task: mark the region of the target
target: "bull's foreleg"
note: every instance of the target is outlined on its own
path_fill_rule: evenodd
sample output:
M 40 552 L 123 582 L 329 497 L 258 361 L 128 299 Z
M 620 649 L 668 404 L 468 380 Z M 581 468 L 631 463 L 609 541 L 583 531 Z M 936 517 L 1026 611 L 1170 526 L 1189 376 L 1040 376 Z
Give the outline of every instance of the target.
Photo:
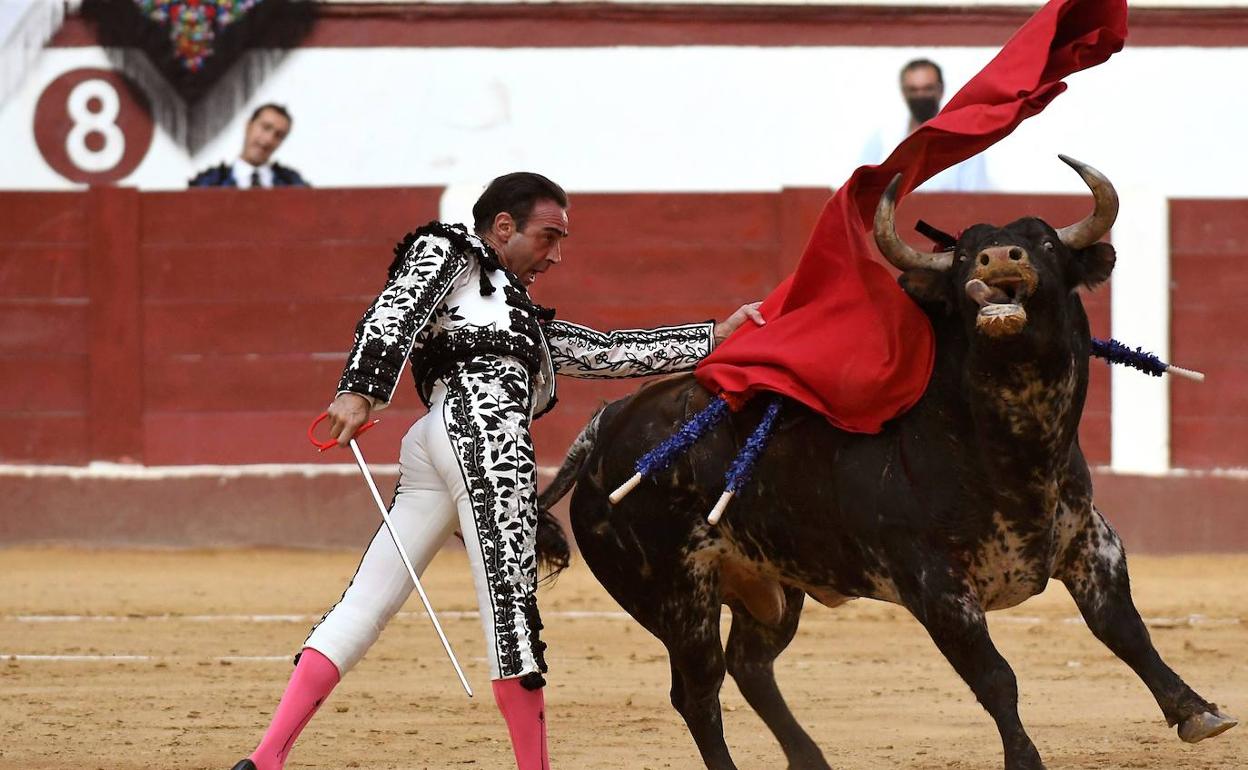
M 1219 712 L 1214 704 L 1207 702 L 1188 686 L 1160 657 L 1132 600 L 1125 554 L 1120 537 L 1094 508 L 1090 513 L 1087 527 L 1075 537 L 1056 575 L 1068 588 L 1093 634 L 1123 661 L 1134 670 L 1153 694 L 1170 726 L 1179 725 L 1179 736 L 1185 741 L 1194 742 L 1219 734 L 1236 725 L 1235 720 Z
M 798 627 L 804 595 L 800 589 L 786 588 L 784 611 L 779 623 L 775 625 L 759 622 L 740 602 L 732 604 L 733 619 L 726 647 L 727 668 L 747 701 L 777 738 L 788 761 L 790 770 L 829 770 L 829 766 L 818 747 L 798 722 L 787 705 L 777 685 L 774 670 L 774 660 L 790 643 Z
M 1037 749 L 1025 731 L 1018 714 L 1018 689 L 1015 675 L 1008 663 L 998 652 L 989 635 L 984 613 L 973 593 L 964 586 L 944 586 L 922 585 L 903 599 L 907 607 L 924 626 L 942 653 L 969 686 L 978 700 L 996 723 L 1003 743 L 1006 770 L 1043 770 L 1044 766 Z

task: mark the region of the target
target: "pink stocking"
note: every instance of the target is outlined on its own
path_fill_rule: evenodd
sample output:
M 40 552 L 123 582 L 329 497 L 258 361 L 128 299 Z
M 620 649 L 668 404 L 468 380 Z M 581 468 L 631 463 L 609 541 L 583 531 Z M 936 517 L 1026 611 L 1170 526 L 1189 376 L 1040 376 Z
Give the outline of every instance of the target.
M 259 745 L 250 757 L 258 770 L 281 770 L 296 739 L 302 730 L 339 681 L 340 675 L 334 664 L 320 652 L 311 648 L 304 648 L 289 683 L 278 705 L 270 725 Z
M 508 727 L 518 770 L 550 770 L 547 749 L 547 740 L 543 689 L 526 690 L 517 678 L 493 680 L 492 687 L 496 701 Z

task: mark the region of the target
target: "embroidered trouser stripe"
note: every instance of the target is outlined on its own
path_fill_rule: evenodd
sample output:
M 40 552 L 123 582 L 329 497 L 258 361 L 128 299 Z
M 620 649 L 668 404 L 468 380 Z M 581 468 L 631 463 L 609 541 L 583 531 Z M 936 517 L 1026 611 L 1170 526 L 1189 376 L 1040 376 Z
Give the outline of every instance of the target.
M 390 515 L 416 569 L 421 573 L 457 525 L 464 538 L 477 595 L 492 678 L 509 678 L 539 670 L 533 655 L 529 619 L 536 579 L 534 544 L 536 523 L 534 455 L 528 431 L 529 390 L 527 369 L 512 358 L 490 358 L 462 364 L 434 387 L 429 414 L 417 422 L 403 439 L 400 458 L 400 477 Z M 304 643 L 328 657 L 344 674 L 360 660 L 411 593 L 412 584 L 388 534 L 382 528 L 373 539 L 342 599 L 327 614 Z
M 528 610 L 536 585 L 535 533 L 536 529 L 535 478 L 536 466 L 529 428 L 530 392 L 528 370 L 512 358 L 487 358 L 465 363 L 446 378 L 447 395 L 442 415 L 459 465 L 464 492 L 476 524 L 462 530 L 477 585 L 482 623 L 492 663 L 497 662 L 499 677 L 512 677 L 538 670 L 532 647 Z

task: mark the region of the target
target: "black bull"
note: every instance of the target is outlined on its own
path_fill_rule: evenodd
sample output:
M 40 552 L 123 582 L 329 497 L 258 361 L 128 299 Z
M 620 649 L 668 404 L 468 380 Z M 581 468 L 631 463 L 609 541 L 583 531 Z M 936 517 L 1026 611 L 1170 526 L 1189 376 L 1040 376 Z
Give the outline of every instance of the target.
M 794 636 L 806 595 L 830 607 L 861 596 L 897 603 L 910 610 L 997 724 L 1008 770 L 1043 768 L 1041 757 L 1018 718 L 1016 676 L 989 636 L 984 611 L 1011 607 L 1042 591 L 1051 576 L 1065 583 L 1093 633 L 1140 676 L 1182 738 L 1192 742 L 1218 734 L 1236 723 L 1190 688 L 1161 660 L 1132 601 L 1122 541 L 1093 504 L 1091 479 L 1076 436 L 1087 387 L 1090 334 L 1077 289 L 1107 280 L 1116 258 L 1112 247 L 1100 242 L 1117 213 L 1117 198 L 1109 181 L 1087 166 L 1068 160 L 1088 183 L 1098 201 L 1093 215 L 1060 231 L 1033 217 L 999 228 L 982 223 L 963 232 L 953 253 L 921 254 L 898 239 L 893 222 L 895 182 L 876 212 L 876 239 L 886 257 L 903 271 L 899 283 L 930 315 L 937 341 L 936 368 L 922 400 L 876 435 L 849 434 L 789 402 L 748 487 L 736 496 L 717 528 L 704 520 L 722 487 L 723 472 L 760 416 L 761 406 L 751 405 L 719 427 L 658 478 L 644 483 L 616 506 L 607 494 L 633 474 L 632 462 L 665 438 L 710 398 L 689 375 L 660 380 L 605 408 L 587 426 L 542 502 L 546 509 L 576 483 L 571 509 L 572 528 L 587 565 L 616 601 L 667 647 L 672 671 L 671 697 L 709 768 L 735 768 L 724 740 L 718 694 L 726 670 L 779 741 L 792 768 L 828 768 L 820 750 L 793 717 L 776 684 L 772 663 Z M 733 608 L 727 647 L 720 643 L 721 605 Z

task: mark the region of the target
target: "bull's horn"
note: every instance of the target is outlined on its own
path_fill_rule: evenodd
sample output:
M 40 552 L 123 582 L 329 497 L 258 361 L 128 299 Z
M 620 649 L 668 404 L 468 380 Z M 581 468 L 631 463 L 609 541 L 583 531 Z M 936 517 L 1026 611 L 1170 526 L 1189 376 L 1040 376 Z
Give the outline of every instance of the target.
M 897 234 L 895 224 L 895 202 L 902 175 L 898 173 L 890 183 L 881 198 L 876 211 L 874 222 L 874 235 L 876 243 L 883 256 L 895 267 L 903 271 L 921 268 L 943 271 L 949 270 L 953 262 L 953 252 L 920 252 L 910 246 Z
M 1109 232 L 1117 217 L 1119 206 L 1118 196 L 1111 182 L 1100 172 L 1090 166 L 1064 155 L 1058 155 L 1061 160 L 1076 170 L 1091 190 L 1095 200 L 1095 210 L 1081 222 L 1061 228 L 1057 231 L 1061 241 L 1071 249 L 1081 249 L 1096 243 Z

